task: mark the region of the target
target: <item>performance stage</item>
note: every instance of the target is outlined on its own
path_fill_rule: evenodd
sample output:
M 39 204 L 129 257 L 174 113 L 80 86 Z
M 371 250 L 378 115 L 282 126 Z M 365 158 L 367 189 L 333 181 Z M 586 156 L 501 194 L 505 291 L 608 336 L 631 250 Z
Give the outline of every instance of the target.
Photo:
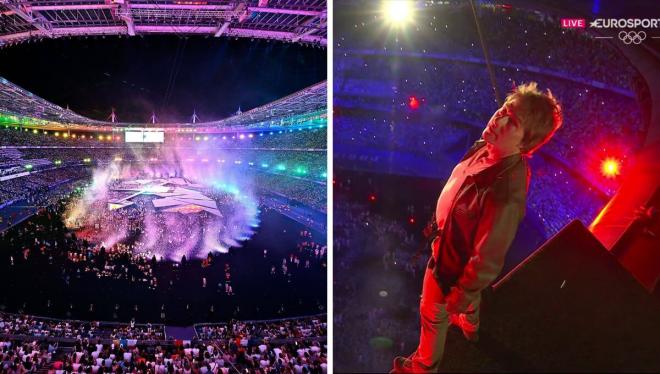
M 204 186 L 198 184 L 192 183 L 184 178 L 175 178 L 141 179 L 122 181 L 110 188 L 111 193 L 120 197 L 108 201 L 108 210 L 116 210 L 125 208 L 134 205 L 133 199 L 139 196 L 153 196 L 152 203 L 157 212 L 163 212 L 189 214 L 198 213 L 204 211 L 219 217 L 223 217 L 218 208 L 216 201 L 208 197 L 202 192 Z

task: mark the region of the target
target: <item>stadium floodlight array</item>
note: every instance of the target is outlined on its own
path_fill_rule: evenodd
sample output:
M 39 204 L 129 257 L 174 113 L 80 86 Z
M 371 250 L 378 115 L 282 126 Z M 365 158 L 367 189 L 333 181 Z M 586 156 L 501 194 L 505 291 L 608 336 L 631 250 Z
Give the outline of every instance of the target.
M 168 123 L 158 124 L 165 132 L 178 131 L 213 132 L 230 129 L 234 131 L 245 129 L 267 129 L 293 127 L 318 122 L 325 124 L 327 117 L 326 107 L 327 103 L 327 82 L 323 81 L 283 98 L 245 112 L 218 121 L 199 123 Z M 108 121 L 99 121 L 88 118 L 54 104 L 0 77 L 0 125 L 6 125 L 13 126 L 18 125 L 30 128 L 37 128 L 102 131 L 122 131 L 127 128 L 134 127 L 154 127 L 150 124 L 128 123 L 115 123 Z
M 301 43 L 306 45 L 323 46 L 327 45 L 327 0 L 282 0 L 269 4 L 269 0 L 221 0 L 210 2 L 183 2 L 168 0 L 155 2 L 148 0 L 95 0 L 80 2 L 57 0 L 0 0 L 0 47 L 33 39 L 73 36 L 169 34 L 257 38 Z

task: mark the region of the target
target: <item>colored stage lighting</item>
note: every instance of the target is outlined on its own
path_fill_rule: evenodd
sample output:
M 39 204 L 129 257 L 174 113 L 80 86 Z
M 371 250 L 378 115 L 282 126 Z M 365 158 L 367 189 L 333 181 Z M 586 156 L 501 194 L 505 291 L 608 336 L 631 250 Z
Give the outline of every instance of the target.
M 408 23 L 412 22 L 413 18 L 413 2 L 409 0 L 387 0 L 383 2 L 383 11 L 386 21 L 391 25 L 395 27 L 401 27 Z
M 601 164 L 601 171 L 604 176 L 608 178 L 614 178 L 620 174 L 620 168 L 621 166 L 619 160 L 612 158 L 606 158 Z
M 411 96 L 409 99 L 409 105 L 410 109 L 415 110 L 416 110 L 419 108 L 420 104 L 420 102 L 418 98 L 414 96 Z

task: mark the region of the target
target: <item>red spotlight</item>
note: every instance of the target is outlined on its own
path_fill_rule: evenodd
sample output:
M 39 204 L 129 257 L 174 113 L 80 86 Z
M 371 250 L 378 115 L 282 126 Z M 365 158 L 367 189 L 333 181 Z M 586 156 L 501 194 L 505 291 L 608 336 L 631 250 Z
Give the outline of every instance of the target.
M 419 108 L 420 104 L 420 102 L 418 98 L 414 96 L 411 96 L 409 99 L 409 105 L 410 109 L 415 110 L 416 110 Z
M 609 178 L 613 178 L 617 177 L 620 173 L 621 164 L 619 160 L 610 157 L 602 161 L 601 166 L 601 172 L 605 177 Z

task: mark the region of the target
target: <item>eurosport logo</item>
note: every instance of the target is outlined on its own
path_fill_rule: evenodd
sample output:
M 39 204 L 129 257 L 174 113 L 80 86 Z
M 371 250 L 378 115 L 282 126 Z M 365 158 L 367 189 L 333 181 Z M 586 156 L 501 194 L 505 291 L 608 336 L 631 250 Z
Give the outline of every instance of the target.
M 597 19 L 592 22 L 588 25 L 593 28 L 660 28 L 660 19 Z
M 660 28 L 660 19 L 634 19 L 596 19 L 588 24 L 590 28 L 599 29 L 609 29 L 636 28 L 655 29 Z M 622 30 L 617 35 L 618 39 L 626 45 L 639 45 L 649 36 L 646 31 Z M 563 18 L 561 21 L 561 28 L 587 28 L 587 20 L 580 18 Z M 613 36 L 593 36 L 599 39 L 613 39 Z M 653 38 L 660 38 L 660 37 L 650 36 Z

